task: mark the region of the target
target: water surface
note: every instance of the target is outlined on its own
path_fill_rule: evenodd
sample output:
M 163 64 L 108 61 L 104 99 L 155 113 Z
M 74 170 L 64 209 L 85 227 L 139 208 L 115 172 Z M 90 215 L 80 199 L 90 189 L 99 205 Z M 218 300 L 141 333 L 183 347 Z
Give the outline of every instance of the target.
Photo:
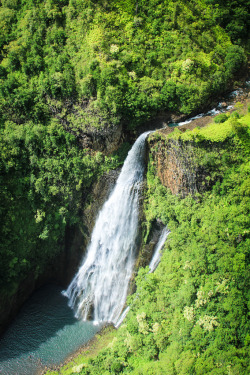
M 74 316 L 73 310 L 67 305 L 68 299 L 61 294 L 62 289 L 54 285 L 50 285 L 40 289 L 27 301 L 18 315 L 12 324 L 4 335 L 0 340 L 0 375 L 33 375 L 44 365 L 55 365 L 61 363 L 68 356 L 93 337 L 101 327 L 95 325 L 91 322 L 78 321 Z

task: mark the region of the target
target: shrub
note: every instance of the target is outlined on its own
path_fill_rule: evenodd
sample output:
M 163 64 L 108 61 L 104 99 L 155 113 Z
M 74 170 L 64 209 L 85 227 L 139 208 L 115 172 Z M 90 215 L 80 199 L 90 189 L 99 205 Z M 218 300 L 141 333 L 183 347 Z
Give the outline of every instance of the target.
M 246 63 L 246 59 L 245 57 L 243 48 L 237 45 L 233 45 L 228 48 L 228 51 L 226 56 L 225 61 L 226 72 L 231 76 L 236 73 L 236 71 Z
M 123 364 L 117 361 L 115 361 L 111 366 L 111 370 L 113 373 L 117 373 L 121 372 L 123 368 Z
M 237 111 L 233 111 L 235 112 L 232 112 L 231 117 L 237 119 L 241 118 L 240 117 L 239 113 Z
M 225 122 L 228 118 L 226 113 L 222 113 L 220 114 L 214 118 L 214 122 L 217 123 L 221 123 Z

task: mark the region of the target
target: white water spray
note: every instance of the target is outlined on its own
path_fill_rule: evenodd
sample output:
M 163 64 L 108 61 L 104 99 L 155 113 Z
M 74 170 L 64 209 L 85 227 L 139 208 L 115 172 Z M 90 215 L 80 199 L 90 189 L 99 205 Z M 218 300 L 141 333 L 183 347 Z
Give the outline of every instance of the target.
M 145 139 L 150 132 L 146 132 L 141 135 L 134 144 L 127 157 L 113 191 L 101 210 L 92 233 L 91 240 L 84 260 L 73 280 L 64 294 L 69 298 L 69 305 L 76 310 L 76 316 L 85 320 L 91 315 L 92 319 L 97 322 L 111 322 L 115 324 L 118 320 L 126 300 L 128 285 L 131 277 L 136 255 L 136 241 L 138 232 L 139 198 L 141 183 L 143 179 L 144 169 L 145 147 Z
M 168 227 L 165 227 L 162 232 L 160 237 L 158 241 L 155 249 L 154 254 L 150 263 L 149 266 L 150 273 L 155 271 L 155 270 L 160 262 L 161 256 L 161 251 L 170 232 L 167 228 Z

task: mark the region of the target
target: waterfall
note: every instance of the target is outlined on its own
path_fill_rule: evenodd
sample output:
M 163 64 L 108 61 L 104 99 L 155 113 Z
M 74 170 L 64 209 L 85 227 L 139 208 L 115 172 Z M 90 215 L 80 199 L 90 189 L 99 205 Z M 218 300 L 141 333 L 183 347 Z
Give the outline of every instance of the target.
M 115 325 L 115 328 L 119 328 L 119 326 L 120 326 L 127 315 L 130 309 L 130 306 L 127 306 L 125 310 L 123 311 Z
M 165 227 L 162 232 L 160 237 L 158 241 L 155 249 L 154 254 L 150 263 L 149 266 L 150 273 L 154 271 L 157 267 L 160 261 L 161 255 L 161 251 L 170 232 L 167 228 L 168 227 Z
M 149 265 L 149 273 L 150 273 L 154 272 L 160 262 L 161 256 L 161 251 L 170 232 L 167 228 L 168 227 L 165 227 L 162 232 L 157 243 L 155 247 L 154 253 L 151 261 Z M 115 325 L 115 328 L 118 328 L 120 326 L 127 315 L 130 309 L 130 306 L 127 306 L 125 310 L 123 311 Z
M 144 172 L 145 142 L 147 135 L 151 132 L 146 132 L 139 137 L 128 154 L 115 186 L 108 199 L 102 208 L 96 221 L 86 255 L 77 273 L 68 288 L 64 293 L 69 299 L 69 305 L 75 309 L 77 317 L 86 320 L 90 317 L 97 322 L 111 322 L 115 324 L 118 320 L 126 300 L 128 286 L 132 273 L 135 260 L 136 250 L 136 242 L 138 231 L 139 199 L 140 189 Z

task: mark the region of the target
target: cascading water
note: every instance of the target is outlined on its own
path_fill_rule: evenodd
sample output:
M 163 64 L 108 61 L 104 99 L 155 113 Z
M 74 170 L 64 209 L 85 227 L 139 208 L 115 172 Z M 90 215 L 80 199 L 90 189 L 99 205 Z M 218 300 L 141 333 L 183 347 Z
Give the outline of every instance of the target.
M 68 288 L 64 293 L 69 299 L 69 305 L 76 310 L 76 316 L 85 320 L 91 315 L 92 319 L 97 322 L 111 322 L 115 324 L 118 320 L 126 300 L 128 285 L 131 277 L 135 259 L 136 251 L 136 241 L 138 230 L 139 198 L 141 183 L 143 179 L 144 169 L 145 147 L 145 139 L 150 132 L 146 132 L 141 135 L 134 144 L 127 157 L 113 191 L 104 205 L 100 212 L 93 230 L 90 243 L 88 247 L 86 256 L 77 273 Z
M 150 263 L 149 266 L 150 273 L 155 271 L 155 270 L 160 262 L 161 256 L 161 251 L 170 232 L 167 228 L 168 227 L 165 227 L 162 232 L 155 249 L 154 254 Z
M 153 273 L 159 264 L 161 259 L 161 251 L 170 232 L 167 228 L 168 227 L 165 227 L 162 232 L 160 237 L 155 247 L 155 250 L 151 261 L 149 265 L 149 273 Z M 120 326 L 127 315 L 130 309 L 130 306 L 127 306 L 125 310 L 123 311 L 115 325 L 115 328 L 118 328 Z

